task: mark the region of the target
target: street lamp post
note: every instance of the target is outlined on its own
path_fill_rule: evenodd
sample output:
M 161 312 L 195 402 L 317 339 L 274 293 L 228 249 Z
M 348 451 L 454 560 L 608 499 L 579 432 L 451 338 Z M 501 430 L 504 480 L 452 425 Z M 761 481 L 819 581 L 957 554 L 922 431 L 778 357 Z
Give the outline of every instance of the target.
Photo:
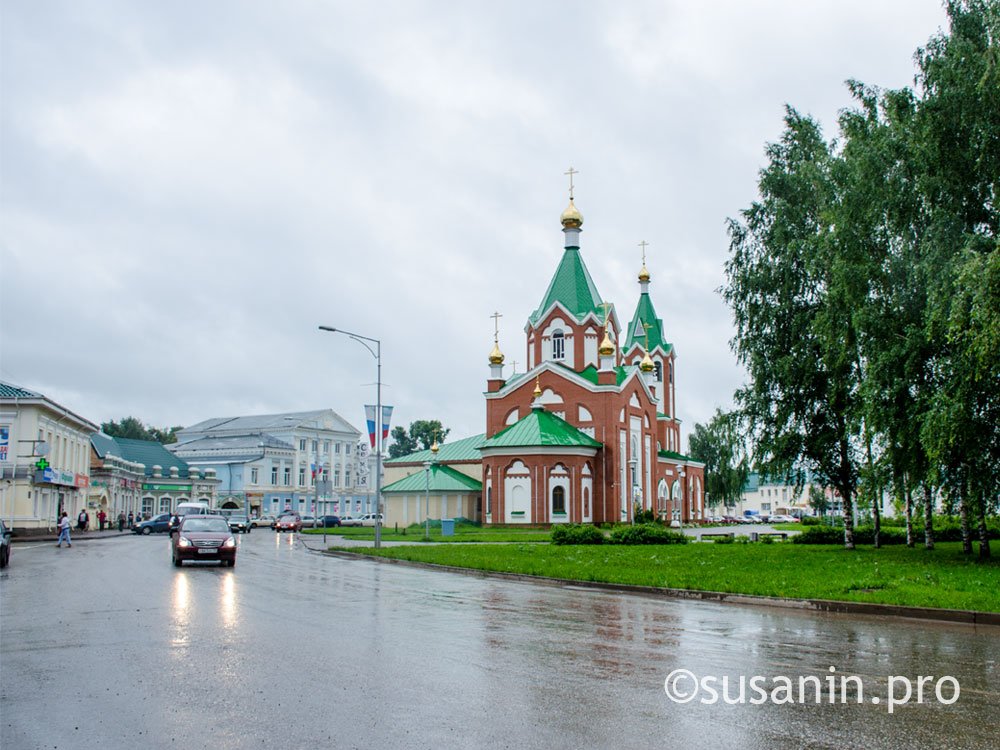
M 423 463 L 425 470 L 425 502 L 424 506 L 425 524 L 425 540 L 429 538 L 429 501 L 430 471 L 432 462 L 429 460 Z
M 376 449 L 376 497 L 374 547 L 379 550 L 381 544 L 381 528 L 382 524 L 381 513 L 382 459 L 383 438 L 382 434 L 381 367 L 380 340 L 345 331 L 346 330 L 320 325 L 319 330 L 336 333 L 345 335 L 361 344 L 375 357 L 377 364 L 376 432 L 377 436 Z M 375 350 L 365 342 L 371 342 L 375 344 Z
M 630 523 L 634 525 L 635 521 L 635 513 L 637 481 L 636 471 L 637 463 L 637 458 L 633 455 L 628 461 L 630 468 L 630 496 L 629 500 L 630 514 Z

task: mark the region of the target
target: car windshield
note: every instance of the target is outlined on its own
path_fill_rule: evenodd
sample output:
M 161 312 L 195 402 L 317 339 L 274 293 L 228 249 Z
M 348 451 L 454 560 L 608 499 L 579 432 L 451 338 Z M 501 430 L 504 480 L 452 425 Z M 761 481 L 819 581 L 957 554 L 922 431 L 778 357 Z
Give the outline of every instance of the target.
M 224 518 L 214 517 L 189 517 L 184 520 L 182 530 L 186 532 L 212 532 L 229 533 L 229 528 L 228 523 Z
M 282 516 L 279 520 L 280 522 L 289 523 L 293 523 L 298 520 L 296 516 L 290 515 Z

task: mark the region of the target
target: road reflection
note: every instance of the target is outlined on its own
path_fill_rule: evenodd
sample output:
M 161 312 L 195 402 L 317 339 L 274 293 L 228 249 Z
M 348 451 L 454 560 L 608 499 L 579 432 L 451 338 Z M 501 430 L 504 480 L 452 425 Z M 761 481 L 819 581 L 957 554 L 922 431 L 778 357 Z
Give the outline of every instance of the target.
M 231 629 L 236 625 L 237 616 L 236 580 L 233 572 L 228 572 L 224 574 L 222 581 L 220 603 L 220 612 L 223 625 L 225 629 Z
M 190 585 L 186 574 L 182 571 L 177 571 L 174 576 L 173 587 L 172 608 L 171 612 L 172 616 L 172 632 L 171 641 L 173 645 L 186 645 L 189 640 L 190 610 Z

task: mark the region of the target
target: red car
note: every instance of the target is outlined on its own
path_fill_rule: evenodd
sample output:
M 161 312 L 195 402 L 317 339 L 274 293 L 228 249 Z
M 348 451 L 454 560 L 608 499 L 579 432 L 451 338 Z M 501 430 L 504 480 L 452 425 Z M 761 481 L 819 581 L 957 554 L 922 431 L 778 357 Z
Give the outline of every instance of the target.
M 235 567 L 237 544 L 226 518 L 221 516 L 201 515 L 192 515 L 182 517 L 178 531 L 171 538 L 172 559 L 174 566 L 181 567 L 185 560 L 216 560 L 230 567 Z
M 275 531 L 279 532 L 284 531 L 291 531 L 296 532 L 301 531 L 302 525 L 302 520 L 298 515 L 292 514 L 284 514 L 275 522 Z

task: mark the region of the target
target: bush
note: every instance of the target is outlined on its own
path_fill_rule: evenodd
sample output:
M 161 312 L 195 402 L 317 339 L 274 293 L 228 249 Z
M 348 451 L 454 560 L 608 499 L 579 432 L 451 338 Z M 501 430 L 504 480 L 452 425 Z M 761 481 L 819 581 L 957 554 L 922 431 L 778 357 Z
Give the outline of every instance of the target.
M 735 543 L 734 537 L 728 536 L 713 537 L 713 543 L 718 544 L 731 544 Z M 741 539 L 748 540 L 748 537 L 740 537 Z
M 601 544 L 606 540 L 603 533 L 593 525 L 587 524 L 561 524 L 553 527 L 551 531 L 551 544 L 560 545 Z
M 635 513 L 634 516 L 634 523 L 637 524 L 657 523 L 658 521 L 655 513 L 651 510 L 643 510 Z
M 658 524 L 652 523 L 647 524 L 625 525 L 618 525 L 612 530 L 609 541 L 614 544 L 630 545 L 649 544 L 686 544 L 690 538 L 682 533 L 671 531 Z
M 812 516 L 804 516 L 801 520 L 802 526 L 816 526 L 824 524 L 824 519 L 820 517 Z

